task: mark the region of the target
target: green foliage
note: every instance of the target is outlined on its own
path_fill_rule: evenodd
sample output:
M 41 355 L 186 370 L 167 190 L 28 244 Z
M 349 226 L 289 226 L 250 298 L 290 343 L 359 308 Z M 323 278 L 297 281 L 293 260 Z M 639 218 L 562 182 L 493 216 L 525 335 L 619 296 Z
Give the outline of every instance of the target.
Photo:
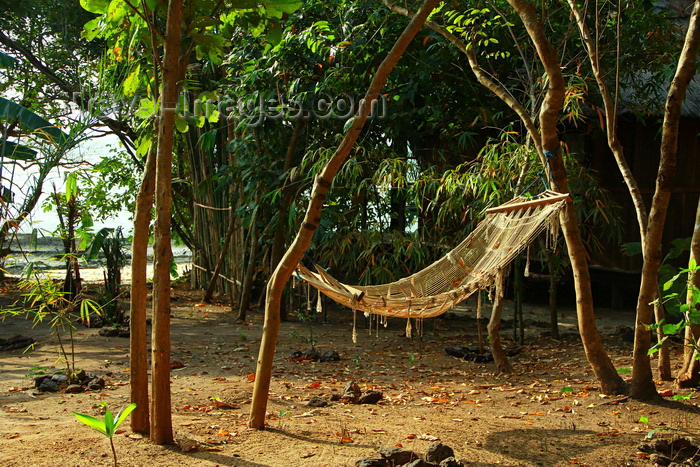
M 667 292 L 661 300 L 665 307 L 672 303 L 676 305 L 673 308 L 679 313 L 674 316 L 675 322 L 671 323 L 667 323 L 663 320 L 650 326 L 650 329 L 655 329 L 661 326 L 664 336 L 661 340 L 651 347 L 648 352 L 649 355 L 659 351 L 663 344 L 670 336 L 681 335 L 684 329 L 691 324 L 696 325 L 700 324 L 700 289 L 687 279 L 693 276 L 700 272 L 700 267 L 694 258 L 690 260 L 687 268 L 682 268 L 670 279 L 663 284 L 663 292 Z M 678 287 L 682 288 L 680 293 L 672 291 Z
M 32 270 L 27 277 L 19 282 L 19 288 L 23 290 L 22 299 L 11 306 L 0 310 L 0 316 L 25 316 L 32 319 L 35 325 L 48 320 L 53 335 L 56 337 L 59 347 L 59 358 L 66 366 L 66 374 L 69 375 L 69 380 L 76 374 L 73 332 L 76 318 L 89 323 L 91 313 L 101 314 L 101 307 L 93 300 L 79 295 L 69 298 L 69 293 L 62 288 L 60 284 L 52 280 L 38 277 Z M 68 343 L 64 342 L 64 334 L 68 334 Z

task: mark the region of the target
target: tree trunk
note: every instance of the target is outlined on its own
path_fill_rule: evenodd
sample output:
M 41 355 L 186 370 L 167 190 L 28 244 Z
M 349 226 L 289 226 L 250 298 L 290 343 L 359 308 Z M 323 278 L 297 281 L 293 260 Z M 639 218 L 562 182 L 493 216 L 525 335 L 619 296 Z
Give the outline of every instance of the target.
M 421 28 L 427 17 L 440 0 L 425 0 L 417 14 L 410 22 L 379 67 L 357 112 L 353 118 L 351 125 L 342 141 L 332 157 L 315 180 L 304 220 L 295 238 L 269 280 L 267 287 L 265 318 L 254 387 L 249 423 L 250 428 L 264 429 L 266 411 L 274 354 L 280 323 L 280 301 L 283 289 L 294 269 L 301 259 L 311 240 L 314 233 L 320 222 L 322 207 L 333 178 L 341 166 L 359 135 L 370 112 L 379 96 L 389 74 L 413 38 Z
M 130 306 L 130 391 L 131 401 L 137 404 L 131 416 L 131 427 L 132 431 L 145 434 L 149 432 L 148 365 L 147 350 L 147 326 L 146 322 L 147 306 L 147 279 L 146 272 L 148 249 L 149 229 L 155 189 L 155 151 L 156 145 L 152 145 L 148 153 L 140 188 L 136 201 L 132 247 Z
M 560 339 L 558 321 L 557 296 L 557 268 L 554 262 L 554 255 L 549 252 L 548 258 L 549 280 L 550 278 L 549 293 L 550 328 L 550 334 L 553 339 Z
M 508 374 L 512 372 L 512 367 L 501 345 L 500 333 L 500 329 L 504 298 L 505 272 L 500 269 L 496 277 L 495 290 L 495 295 L 490 320 L 487 327 L 491 351 L 499 372 Z
M 700 385 L 700 324 L 691 324 L 685 329 L 684 346 L 684 361 L 683 366 L 677 376 L 676 383 L 679 388 L 694 387 Z M 691 246 L 689 262 L 695 261 L 696 265 L 700 263 L 700 200 L 699 198 L 697 208 L 694 228 L 691 242 Z M 687 303 L 690 309 L 685 318 L 689 321 L 689 313 L 694 310 L 693 298 L 691 292 L 692 288 L 700 289 L 700 275 L 695 271 L 690 271 L 688 277 L 688 290 Z
M 641 243 L 645 245 L 648 220 L 646 207 L 642 197 L 641 191 L 625 159 L 623 148 L 617 134 L 617 120 L 618 114 L 617 102 L 613 100 L 610 90 L 600 65 L 599 51 L 596 47 L 596 40 L 591 35 L 590 31 L 585 22 L 585 16 L 573 0 L 567 0 L 573 13 L 584 45 L 602 98 L 605 111 L 607 142 L 632 199 L 638 223 Z M 664 343 L 658 354 L 659 361 L 658 365 L 659 375 L 662 380 L 671 380 L 670 358 L 668 345 Z M 660 323 L 665 311 L 660 302 L 654 307 L 655 320 Z M 657 331 L 659 340 L 663 338 L 662 328 L 660 326 Z M 618 90 L 615 95 L 620 95 Z M 617 89 L 619 83 L 615 83 Z M 657 298 L 661 297 L 659 292 Z
M 216 265 L 211 277 L 207 288 L 203 297 L 203 303 L 210 303 L 216 287 L 216 284 L 224 262 L 227 257 L 227 253 L 229 249 L 230 243 L 237 226 L 237 221 L 238 219 L 232 211 L 229 225 L 222 248 L 221 249 Z
M 579 328 L 586 356 L 594 371 L 604 393 L 609 394 L 617 394 L 625 391 L 625 384 L 617 372 L 604 347 L 595 322 L 592 294 L 586 252 L 580 234 L 575 208 L 570 204 L 561 212 L 560 221 L 566 242 L 573 273 L 576 293 L 576 304 Z M 542 150 L 550 151 L 557 156 L 550 159 L 554 185 L 559 192 L 569 193 L 565 168 L 560 153 L 560 144 L 557 132 L 557 124 L 564 100 L 565 85 L 558 57 L 546 36 L 542 22 L 538 18 L 534 5 L 529 0 L 508 0 L 518 14 L 535 46 L 539 57 L 546 71 L 549 82 L 546 95 L 540 113 L 540 137 Z M 533 139 L 537 139 L 537 135 L 533 135 Z
M 275 233 L 271 250 L 270 266 L 271 268 L 270 274 L 272 274 L 284 255 L 287 226 L 288 212 L 290 206 L 293 200 L 294 186 L 295 180 L 289 180 L 282 188 L 282 205 L 279 210 L 278 223 Z M 284 174 L 288 174 L 292 167 L 294 162 L 294 156 L 299 135 L 304 124 L 304 119 L 299 119 L 296 123 L 286 152 L 283 169 Z M 283 302 L 279 313 L 283 321 L 287 321 L 287 308 Z
M 646 399 L 658 397 L 652 374 L 648 352 L 651 341 L 649 326 L 653 316 L 653 303 L 658 287 L 658 270 L 662 260 L 661 245 L 663 230 L 675 172 L 678 131 L 682 105 L 688 85 L 695 73 L 698 53 L 700 46 L 700 30 L 698 26 L 698 18 L 700 14 L 700 0 L 696 0 L 691 15 L 684 45 L 678 64 L 677 70 L 669 89 L 665 108 L 659 165 L 654 196 L 652 202 L 648 223 L 646 240 L 643 245 L 644 257 L 640 290 L 637 307 L 637 317 L 633 358 L 632 385 L 630 391 L 631 398 Z
M 249 256 L 240 296 L 238 317 L 237 317 L 238 321 L 245 321 L 248 308 L 250 307 L 251 296 L 252 292 L 253 280 L 255 273 L 256 259 L 258 252 L 258 239 L 256 221 L 257 223 L 257 208 L 252 217 L 249 234 Z
M 161 107 L 155 177 L 155 205 L 156 217 L 154 227 L 154 252 L 153 313 L 152 348 L 152 388 L 151 439 L 158 445 L 173 443 L 171 412 L 170 373 L 170 266 L 172 257 L 170 231 L 172 194 L 172 158 L 174 121 L 179 89 L 178 82 L 181 75 L 179 68 L 181 28 L 183 0 L 170 0 L 168 5 L 162 78 Z

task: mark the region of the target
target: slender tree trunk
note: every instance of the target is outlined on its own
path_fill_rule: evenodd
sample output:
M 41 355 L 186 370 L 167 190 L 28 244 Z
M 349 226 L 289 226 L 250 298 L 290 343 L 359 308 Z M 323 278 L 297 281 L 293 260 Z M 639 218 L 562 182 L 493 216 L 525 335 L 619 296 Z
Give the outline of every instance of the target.
M 155 206 L 156 216 L 154 228 L 155 237 L 154 246 L 153 321 L 152 350 L 152 388 L 151 439 L 158 445 L 173 443 L 171 412 L 170 367 L 170 265 L 172 256 L 170 232 L 172 193 L 172 158 L 174 121 L 179 89 L 178 80 L 181 75 L 179 68 L 181 28 L 183 0 L 170 0 L 168 7 L 164 52 L 161 99 L 161 109 L 156 162 L 155 185 Z
M 645 245 L 648 220 L 647 210 L 640 190 L 636 180 L 625 159 L 623 147 L 618 137 L 617 131 L 618 111 L 617 101 L 614 101 L 600 64 L 600 56 L 596 46 L 597 40 L 593 38 L 585 21 L 585 14 L 579 8 L 575 1 L 567 0 L 574 15 L 584 45 L 602 98 L 605 111 L 606 132 L 608 145 L 630 194 L 637 217 L 641 243 Z M 671 380 L 670 356 L 668 346 L 665 342 L 658 353 L 659 360 L 658 367 L 660 378 L 664 380 Z M 664 316 L 664 309 L 660 301 L 654 308 L 654 312 L 657 322 L 661 322 Z M 663 338 L 662 328 L 660 326 L 657 330 L 659 341 Z M 615 83 L 617 88 L 619 83 Z
M 550 279 L 549 292 L 550 329 L 550 334 L 553 339 L 559 339 L 558 315 L 557 302 L 557 268 L 554 263 L 553 254 L 549 253 L 548 266 Z
M 313 234 L 320 223 L 322 207 L 333 178 L 341 166 L 359 135 L 370 112 L 379 96 L 389 74 L 413 38 L 420 30 L 427 17 L 440 0 L 425 0 L 417 14 L 410 22 L 378 69 L 359 108 L 352 121 L 351 125 L 342 141 L 332 157 L 315 180 L 306 214 L 302 224 L 295 238 L 269 280 L 267 287 L 265 318 L 254 387 L 249 423 L 250 427 L 260 429 L 264 428 L 267 403 L 274 355 L 280 323 L 280 301 L 283 289 L 294 269 L 301 259 L 311 241 Z
M 504 270 L 499 270 L 496 277 L 495 290 L 495 295 L 490 320 L 487 327 L 491 351 L 499 372 L 508 374 L 512 372 L 512 367 L 501 345 L 500 332 L 501 319 L 504 301 L 505 274 Z
M 295 180 L 289 180 L 282 189 L 282 205 L 280 208 L 278 217 L 279 221 L 275 233 L 271 250 L 270 267 L 273 269 L 269 272 L 272 274 L 284 255 L 285 247 L 285 241 L 287 228 L 288 210 L 293 200 L 294 184 Z M 296 123 L 286 152 L 283 169 L 284 173 L 289 173 L 293 165 L 298 138 L 304 123 L 304 119 L 299 119 Z M 282 301 L 280 312 L 281 320 L 287 321 L 287 308 Z
M 682 105 L 688 85 L 695 73 L 700 42 L 700 30 L 697 25 L 700 14 L 700 0 L 696 0 L 690 19 L 685 41 L 676 72 L 669 89 L 665 108 L 658 174 L 648 222 L 646 241 L 644 243 L 644 260 L 640 291 L 637 306 L 637 318 L 634 343 L 632 383 L 630 394 L 633 398 L 646 399 L 658 397 L 652 374 L 648 352 L 651 342 L 649 326 L 653 316 L 653 302 L 658 289 L 658 270 L 662 260 L 661 244 L 666 215 L 675 174 L 678 133 Z
M 221 251 L 211 278 L 203 298 L 203 302 L 210 303 L 212 298 L 221 269 L 226 258 L 232 238 L 237 226 L 237 221 L 238 219 L 232 211 L 229 216 L 231 216 L 229 225 Z
M 601 390 L 607 394 L 617 394 L 626 391 L 624 382 L 617 372 L 604 347 L 595 323 L 592 293 L 586 253 L 579 230 L 577 217 L 573 205 L 569 204 L 562 212 L 560 220 L 566 242 L 573 273 L 576 293 L 576 306 L 580 333 L 586 355 L 601 385 Z M 560 153 L 560 144 L 557 132 L 557 124 L 564 100 L 565 85 L 558 56 L 546 37 L 542 22 L 538 18 L 534 4 L 527 0 L 508 0 L 518 14 L 534 44 L 549 79 L 546 95 L 540 113 L 540 139 L 542 149 L 553 152 L 556 156 L 550 159 L 555 187 L 562 193 L 569 193 L 566 171 Z
M 239 310 L 237 318 L 240 321 L 245 321 L 248 308 L 250 307 L 251 296 L 252 292 L 253 280 L 255 273 L 256 260 L 258 252 L 258 243 L 257 228 L 256 224 L 257 220 L 257 209 L 256 209 L 251 222 L 249 234 L 249 257 L 243 282 L 239 304 Z
M 149 422 L 147 333 L 146 315 L 147 311 L 147 279 L 146 272 L 149 229 L 155 189 L 155 151 L 156 145 L 152 144 L 147 156 L 144 172 L 136 202 L 132 248 L 130 306 L 130 391 L 131 401 L 138 404 L 131 415 L 131 425 L 132 431 L 140 433 L 148 433 L 150 429 Z
M 700 324 L 691 324 L 685 329 L 684 346 L 684 361 L 683 366 L 677 375 L 676 382 L 677 386 L 682 388 L 689 387 L 694 387 L 700 385 Z M 691 248 L 689 262 L 695 261 L 695 265 L 700 264 L 700 198 L 697 206 L 695 222 L 691 243 Z M 688 278 L 688 290 L 687 303 L 690 309 L 689 313 L 685 317 L 689 320 L 689 314 L 697 305 L 693 303 L 693 297 L 689 289 L 693 288 L 700 289 L 700 274 L 694 271 L 690 271 Z

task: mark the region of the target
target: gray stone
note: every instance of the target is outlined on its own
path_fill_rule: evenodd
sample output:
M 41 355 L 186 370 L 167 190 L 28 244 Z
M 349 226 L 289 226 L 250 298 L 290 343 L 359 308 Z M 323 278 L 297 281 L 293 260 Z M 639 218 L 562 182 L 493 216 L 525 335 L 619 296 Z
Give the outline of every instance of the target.
M 454 457 L 449 457 L 445 459 L 444 459 L 439 463 L 440 467 L 464 467 L 464 464 L 460 461 L 458 460 Z
M 41 375 L 34 378 L 35 386 L 38 389 L 40 387 L 44 380 L 48 379 L 50 380 L 51 379 L 51 375 Z
M 412 451 L 403 449 L 396 447 L 385 447 L 387 446 L 378 448 L 379 454 L 384 458 L 385 458 L 390 465 L 401 465 L 406 464 L 418 458 L 418 456 Z
M 312 407 L 325 407 L 329 405 L 327 400 L 323 397 L 319 396 L 315 396 L 310 398 L 306 405 Z
M 59 385 L 68 384 L 68 378 L 67 376 L 63 374 L 58 373 L 51 376 L 51 380 L 55 382 L 55 383 Z
M 105 381 L 101 378 L 95 378 L 88 383 L 87 388 L 90 390 L 99 390 L 103 389 L 105 385 Z
M 379 402 L 383 397 L 382 391 L 371 390 L 366 393 L 360 397 L 359 396 L 358 403 L 361 404 L 375 404 Z
M 417 459 L 409 463 L 405 464 L 404 463 L 404 467 L 439 467 L 439 464 L 434 463 L 430 462 L 420 459 Z
M 84 387 L 82 385 L 76 384 L 71 384 L 65 389 L 65 393 L 81 393 L 84 391 Z
M 43 392 L 59 392 L 60 389 L 57 383 L 50 378 L 45 378 L 41 383 L 38 389 Z
M 119 335 L 119 329 L 111 327 L 104 327 L 99 331 L 99 335 L 105 337 L 118 337 Z
M 339 361 L 340 360 L 340 356 L 338 352 L 334 350 L 326 350 L 321 354 L 320 359 L 321 362 L 335 361 Z
M 438 463 L 445 459 L 450 457 L 454 457 L 454 450 L 450 447 L 444 444 L 440 443 L 433 443 L 428 446 L 425 456 L 426 461 L 431 462 Z
M 380 457 L 381 458 L 373 457 L 368 457 L 357 460 L 355 464 L 356 467 L 389 467 L 385 459 Z

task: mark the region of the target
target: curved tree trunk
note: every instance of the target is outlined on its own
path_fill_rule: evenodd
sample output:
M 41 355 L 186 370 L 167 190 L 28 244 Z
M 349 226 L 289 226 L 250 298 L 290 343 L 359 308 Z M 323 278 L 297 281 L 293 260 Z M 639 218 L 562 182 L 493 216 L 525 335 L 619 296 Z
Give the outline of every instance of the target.
M 149 421 L 147 334 L 146 314 L 147 310 L 147 281 L 146 272 L 148 249 L 149 228 L 155 189 L 155 149 L 156 145 L 152 145 L 148 153 L 140 188 L 136 201 L 132 246 L 130 308 L 130 391 L 131 401 L 137 404 L 131 415 L 131 430 L 140 433 L 149 433 Z
M 700 324 L 691 324 L 685 329 L 684 348 L 684 363 L 676 378 L 676 383 L 678 387 L 694 387 L 700 385 Z M 700 264 L 700 200 L 699 198 L 696 212 L 696 216 L 691 243 L 691 248 L 689 262 L 695 261 L 695 265 Z M 700 290 L 700 274 L 694 271 L 690 271 L 688 278 L 688 289 L 695 288 Z M 692 311 L 694 305 L 692 295 L 689 290 L 687 299 L 687 303 Z M 690 318 L 686 315 L 686 319 Z
M 700 30 L 697 25 L 700 14 L 700 0 L 696 0 L 690 20 L 683 49 L 680 56 L 677 69 L 669 90 L 666 102 L 661 145 L 661 156 L 654 195 L 649 217 L 646 241 L 644 245 L 644 259 L 641 284 L 637 307 L 637 318 L 633 359 L 632 387 L 629 394 L 634 398 L 645 399 L 658 397 L 651 370 L 650 360 L 648 354 L 651 339 L 649 327 L 654 312 L 652 302 L 658 289 L 658 270 L 662 260 L 661 249 L 661 240 L 675 172 L 678 132 L 682 105 L 688 85 L 695 73 L 700 41 Z
M 409 23 L 387 56 L 380 65 L 357 112 L 353 118 L 351 126 L 334 154 L 317 177 L 314 184 L 305 216 L 297 235 L 268 281 L 263 332 L 258 361 L 249 422 L 250 427 L 260 429 L 264 428 L 267 403 L 274 355 L 280 324 L 280 304 L 283 288 L 308 247 L 321 218 L 321 212 L 326 195 L 334 177 L 349 153 L 354 143 L 357 139 L 371 110 L 376 102 L 388 76 L 411 41 L 421 28 L 427 17 L 440 0 L 425 0 L 415 17 Z
M 155 205 L 156 217 L 154 227 L 154 247 L 153 322 L 151 350 L 152 354 L 152 385 L 151 438 L 155 444 L 168 444 L 173 442 L 171 412 L 170 367 L 170 265 L 172 256 L 170 231 L 172 194 L 172 156 L 175 110 L 178 100 L 180 71 L 179 67 L 181 30 L 183 0 L 170 0 L 168 7 L 163 66 L 161 100 L 161 112 L 159 126 L 155 179 Z
M 282 205 L 279 211 L 278 222 L 273 241 L 271 251 L 270 265 L 271 269 L 270 274 L 272 274 L 284 255 L 285 247 L 285 240 L 287 228 L 288 210 L 293 200 L 294 186 L 295 180 L 289 180 L 282 188 Z M 299 119 L 296 123 L 286 152 L 283 169 L 283 173 L 288 174 L 292 167 L 294 160 L 294 156 L 299 135 L 304 125 L 304 119 Z M 282 321 L 287 321 L 287 308 L 282 301 L 280 312 Z
M 625 384 L 615 369 L 604 347 L 595 323 L 592 293 L 585 249 L 578 227 L 578 222 L 573 205 L 569 204 L 562 212 L 560 219 L 573 271 L 576 294 L 576 306 L 580 333 L 586 355 L 601 385 L 601 390 L 608 395 L 625 392 Z M 557 132 L 557 124 L 564 100 L 565 86 L 559 61 L 555 51 L 547 39 L 542 23 L 538 18 L 534 5 L 529 0 L 508 0 L 518 14 L 534 44 L 549 79 L 549 86 L 540 113 L 540 141 L 543 150 L 550 151 L 556 155 L 550 161 L 555 185 L 560 192 L 569 193 L 565 168 L 560 153 L 560 144 Z
M 604 393 L 613 394 L 624 392 L 625 388 L 624 383 L 615 369 L 603 345 L 595 323 L 592 293 L 585 249 L 580 235 L 575 209 L 569 204 L 562 212 L 560 219 L 573 271 L 576 294 L 576 304 L 579 328 L 586 356 L 601 384 L 601 388 Z M 556 127 L 564 99 L 565 86 L 558 57 L 546 37 L 542 24 L 538 18 L 533 4 L 525 0 L 508 0 L 519 15 L 533 42 L 549 79 L 547 93 L 540 112 L 540 135 L 542 148 L 557 155 L 550 160 L 555 185 L 561 193 L 569 193 L 565 168 L 560 153 L 560 145 Z

